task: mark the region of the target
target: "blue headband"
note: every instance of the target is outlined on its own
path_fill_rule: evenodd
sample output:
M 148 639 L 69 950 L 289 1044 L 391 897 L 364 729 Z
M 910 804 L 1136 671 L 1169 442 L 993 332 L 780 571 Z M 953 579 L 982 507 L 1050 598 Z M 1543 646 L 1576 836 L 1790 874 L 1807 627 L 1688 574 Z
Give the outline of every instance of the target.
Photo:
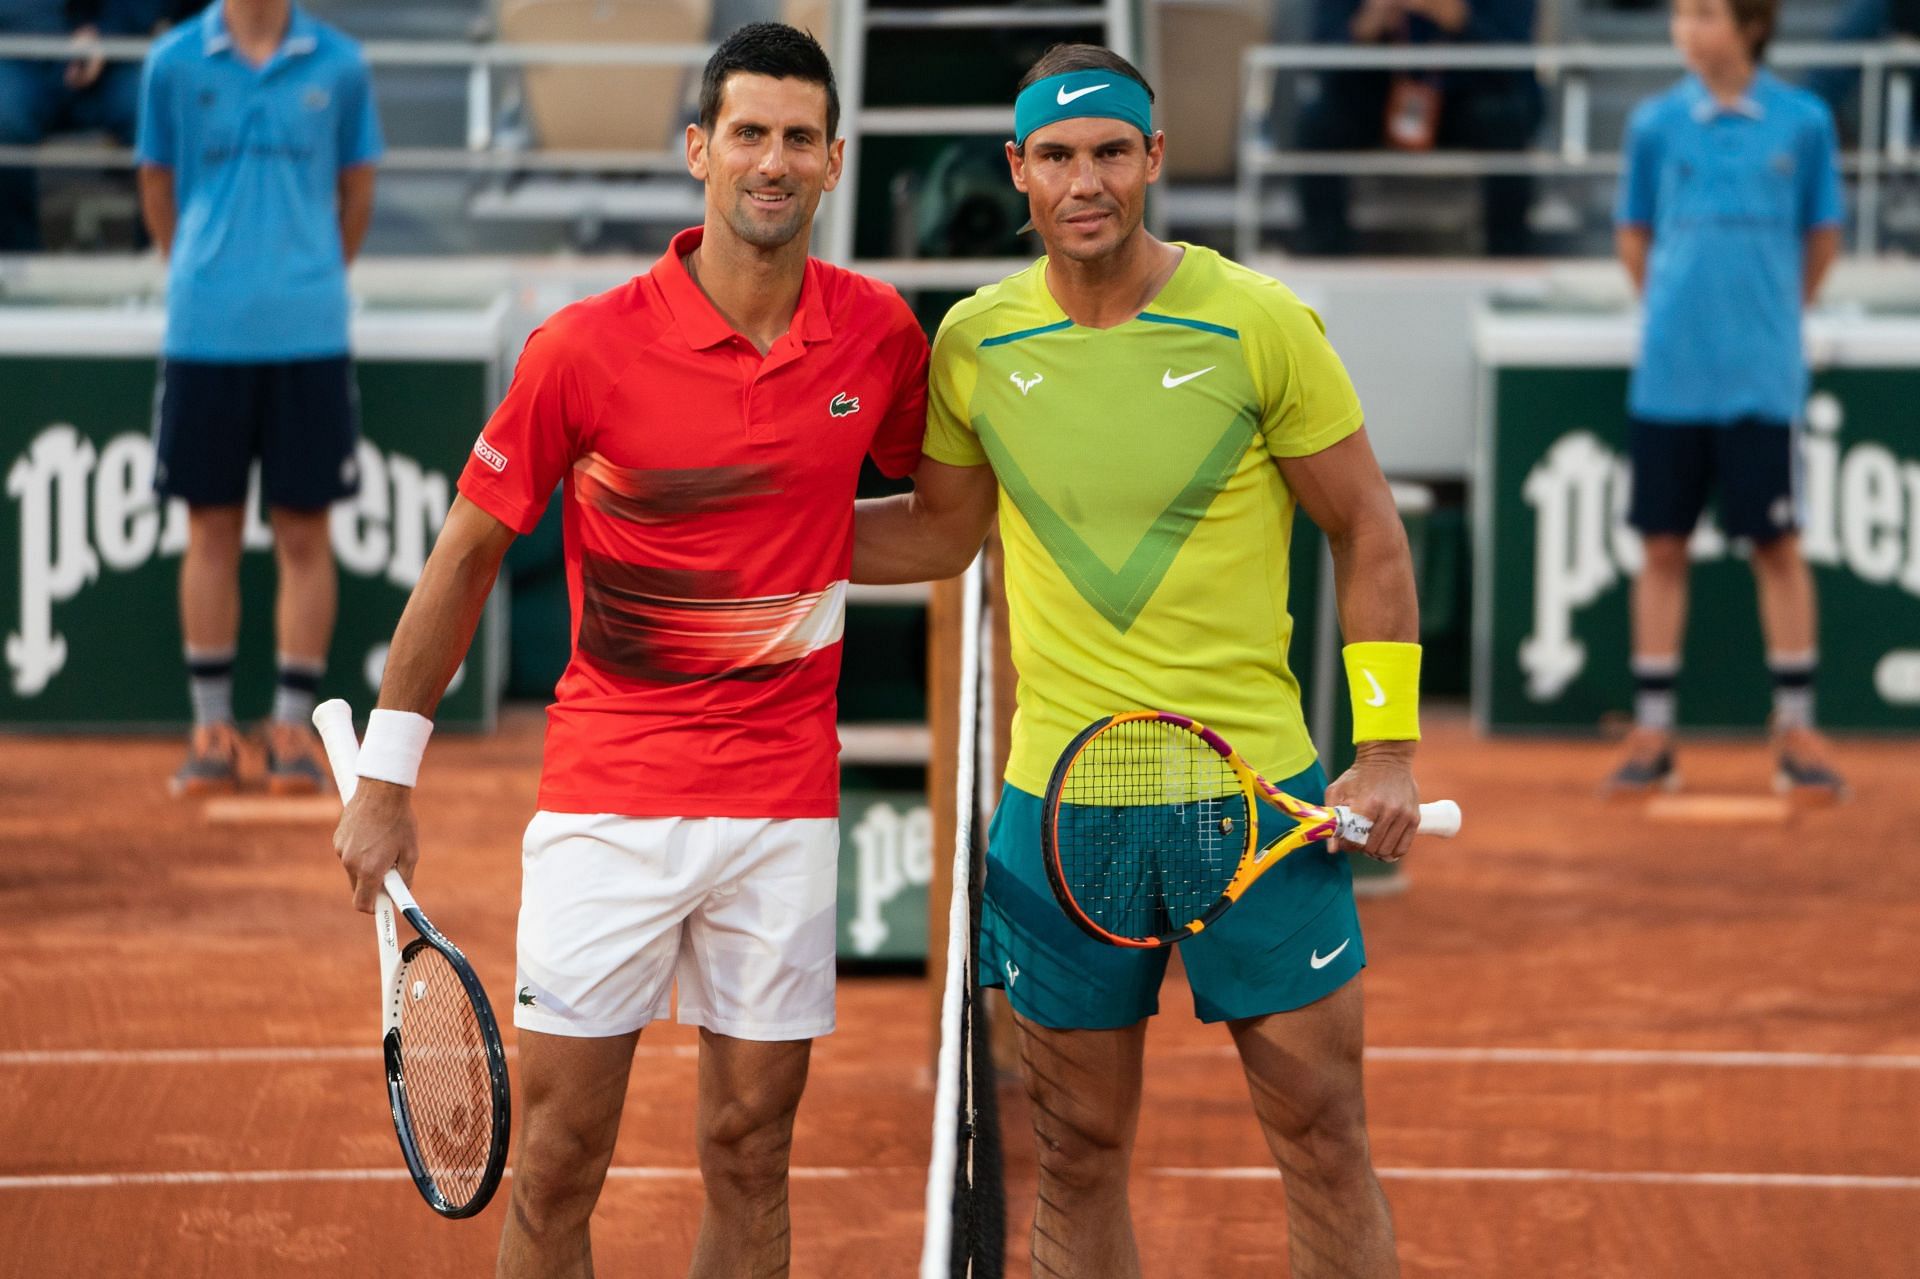
M 1028 136 L 1037 129 L 1062 120 L 1091 117 L 1116 119 L 1137 127 L 1144 135 L 1151 136 L 1150 100 L 1144 86 L 1125 74 L 1103 70 L 1080 70 L 1045 78 L 1027 87 L 1017 97 L 1015 107 L 1015 143 L 1023 146 Z

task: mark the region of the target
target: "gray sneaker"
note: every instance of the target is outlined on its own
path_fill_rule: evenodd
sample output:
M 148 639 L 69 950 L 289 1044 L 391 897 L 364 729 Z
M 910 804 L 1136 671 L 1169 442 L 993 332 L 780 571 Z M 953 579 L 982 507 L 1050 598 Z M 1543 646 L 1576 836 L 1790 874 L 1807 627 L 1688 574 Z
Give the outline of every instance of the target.
M 326 773 L 320 758 L 320 746 L 315 734 L 303 725 L 276 721 L 264 726 L 267 761 L 266 779 L 268 792 L 275 795 L 312 795 L 320 793 L 325 784 Z
M 170 781 L 170 792 L 177 797 L 194 797 L 231 793 L 238 789 L 241 736 L 231 722 L 196 726 L 190 734 L 188 757 Z
M 1635 728 L 1627 740 L 1622 759 L 1608 779 L 1604 789 L 1607 795 L 1621 797 L 1643 794 L 1657 789 L 1670 791 L 1678 789 L 1679 781 L 1671 735 L 1654 729 Z
M 1831 751 L 1824 738 L 1810 728 L 1796 727 L 1776 731 L 1773 738 L 1776 754 L 1775 791 L 1803 804 L 1822 805 L 1844 801 L 1849 793 L 1845 782 L 1831 762 Z

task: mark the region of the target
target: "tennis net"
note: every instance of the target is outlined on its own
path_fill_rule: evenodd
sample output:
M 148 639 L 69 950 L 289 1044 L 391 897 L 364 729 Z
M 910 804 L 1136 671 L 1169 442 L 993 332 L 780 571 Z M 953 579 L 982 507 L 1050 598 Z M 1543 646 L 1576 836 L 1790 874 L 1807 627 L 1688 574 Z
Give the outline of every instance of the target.
M 991 732 L 984 732 L 982 676 L 991 650 L 984 641 L 984 564 L 978 558 L 962 580 L 958 754 L 955 791 L 956 830 L 937 1074 L 932 1158 L 927 1188 L 927 1215 L 920 1279 L 1000 1279 L 1004 1268 L 1005 1202 L 1001 1143 L 989 1022 L 977 977 L 975 948 L 980 917 L 983 850 L 980 821 L 982 760 L 991 761 Z

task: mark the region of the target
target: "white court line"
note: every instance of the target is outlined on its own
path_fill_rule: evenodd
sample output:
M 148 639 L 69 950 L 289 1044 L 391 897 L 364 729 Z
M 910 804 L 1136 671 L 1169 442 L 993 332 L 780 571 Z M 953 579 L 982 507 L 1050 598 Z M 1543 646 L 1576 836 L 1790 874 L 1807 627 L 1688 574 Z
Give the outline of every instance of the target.
M 0 1052 L 0 1067 L 150 1064 L 296 1063 L 342 1061 L 379 1061 L 384 1057 L 379 1047 L 332 1047 L 282 1047 L 116 1050 L 33 1050 Z M 697 1045 L 640 1045 L 635 1048 L 636 1056 L 695 1058 L 698 1052 Z M 506 1056 L 517 1057 L 517 1045 L 506 1044 Z
M 1827 1053 L 1784 1051 L 1588 1049 L 1378 1046 L 1365 1049 L 1365 1059 L 1371 1062 L 1420 1063 L 1590 1065 L 1662 1066 L 1667 1065 L 1725 1068 L 1804 1068 L 1920 1070 L 1920 1055 Z M 1230 1045 L 1209 1050 L 1216 1055 L 1235 1055 L 1236 1050 Z
M 403 1167 L 338 1169 L 223 1171 L 188 1171 L 0 1176 L 0 1190 L 81 1189 L 204 1185 L 411 1181 L 410 1175 Z M 825 1166 L 808 1167 L 796 1166 L 789 1171 L 791 1179 L 806 1181 L 846 1180 L 860 1177 L 921 1175 L 923 1169 L 895 1167 L 853 1168 Z M 618 1166 L 608 1169 L 608 1179 L 635 1180 L 692 1181 L 701 1178 L 699 1167 L 651 1166 Z M 511 1168 L 502 1173 L 511 1178 Z
M 1402 1181 L 1531 1183 L 1561 1182 L 1757 1188 L 1920 1191 L 1920 1176 L 1882 1176 L 1775 1173 L 1627 1171 L 1552 1168 L 1379 1167 L 1376 1171 L 1380 1179 Z M 345 1169 L 166 1172 L 0 1176 L 0 1191 L 102 1189 L 155 1186 L 408 1181 L 409 1173 L 396 1167 Z M 1178 1179 L 1233 1181 L 1280 1179 L 1279 1171 L 1270 1166 L 1204 1168 L 1165 1167 L 1148 1170 L 1149 1175 Z M 799 1181 L 836 1181 L 878 1176 L 893 1178 L 921 1174 L 919 1167 L 802 1167 L 794 1167 L 789 1176 Z M 654 1166 L 619 1166 L 608 1169 L 610 1180 L 693 1181 L 701 1177 L 698 1167 Z
M 1389 1063 L 1529 1064 L 1560 1065 L 1685 1066 L 1732 1068 L 1920 1070 L 1920 1055 L 1747 1051 L 1378 1046 L 1364 1050 L 1367 1061 Z M 213 1064 L 379 1060 L 381 1051 L 373 1047 L 287 1047 L 121 1050 L 54 1050 L 0 1051 L 0 1067 L 144 1064 Z M 636 1047 L 636 1055 L 692 1059 L 698 1055 L 698 1045 L 649 1045 L 643 1042 Z M 1236 1050 L 1229 1044 L 1186 1052 L 1172 1052 L 1166 1056 L 1233 1056 Z M 516 1046 L 508 1044 L 507 1055 L 516 1056 Z
M 1920 1190 L 1920 1176 L 1883 1176 L 1774 1173 L 1627 1171 L 1538 1168 L 1448 1168 L 1382 1167 L 1375 1170 L 1381 1180 L 1457 1182 L 1508 1182 L 1531 1183 L 1568 1181 L 1590 1183 L 1809 1189 Z M 1199 1180 L 1278 1180 L 1281 1173 L 1269 1166 L 1209 1168 L 1156 1168 L 1150 1175 Z
M 1920 1055 L 1854 1054 L 1795 1052 L 1684 1050 L 1474 1048 L 1381 1047 L 1365 1049 L 1366 1060 L 1387 1062 L 1592 1065 L 1674 1065 L 1731 1068 L 1824 1068 L 1920 1070 Z

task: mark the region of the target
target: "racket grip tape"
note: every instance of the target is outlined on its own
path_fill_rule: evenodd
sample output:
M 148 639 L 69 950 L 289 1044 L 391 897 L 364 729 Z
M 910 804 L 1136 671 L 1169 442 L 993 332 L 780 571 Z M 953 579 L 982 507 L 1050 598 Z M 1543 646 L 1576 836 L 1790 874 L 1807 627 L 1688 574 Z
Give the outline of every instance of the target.
M 1450 837 L 1457 835 L 1461 825 L 1462 817 L 1459 805 L 1450 799 L 1420 804 L 1417 834 Z M 1373 826 L 1371 819 L 1351 812 L 1343 807 L 1336 807 L 1339 825 L 1338 836 L 1341 840 L 1357 845 L 1365 844 Z
M 336 698 L 317 705 L 312 714 L 313 723 L 321 739 L 343 805 L 351 800 L 357 787 L 357 767 L 358 745 L 355 735 L 351 708 L 345 700 Z M 418 907 L 397 869 L 390 869 L 383 878 L 383 886 L 387 894 L 401 910 Z
M 312 712 L 312 721 L 320 737 L 343 805 L 351 800 L 357 787 L 357 766 L 358 744 L 354 734 L 352 712 L 348 702 L 335 698 L 319 704 Z

